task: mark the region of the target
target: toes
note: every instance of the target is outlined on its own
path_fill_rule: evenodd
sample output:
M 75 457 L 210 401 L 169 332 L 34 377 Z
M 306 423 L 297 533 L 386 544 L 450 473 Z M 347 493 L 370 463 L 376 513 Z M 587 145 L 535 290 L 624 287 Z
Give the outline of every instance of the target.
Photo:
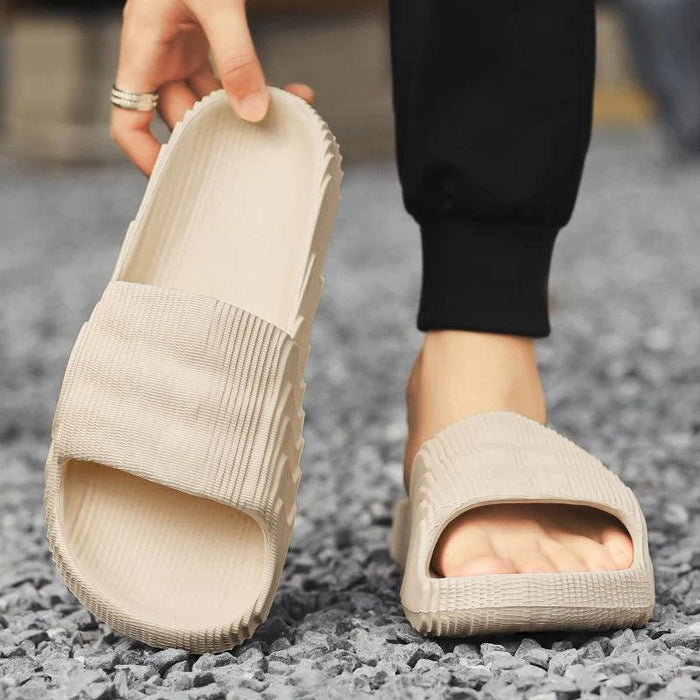
M 589 571 L 611 571 L 617 569 L 615 561 L 605 547 L 593 541 L 592 546 L 588 547 L 588 551 L 583 557 Z
M 497 557 L 478 557 L 465 562 L 461 565 L 455 566 L 450 569 L 450 573 L 446 573 L 445 576 L 470 576 L 494 574 L 509 574 L 516 573 L 516 569 L 507 560 Z
M 474 561 L 479 560 L 484 560 L 475 566 L 477 570 L 488 568 L 487 564 L 489 560 L 500 560 L 492 545 L 486 532 L 482 529 L 473 525 L 466 517 L 460 516 L 448 525 L 439 538 L 432 557 L 431 566 L 438 575 L 443 577 L 468 575 Z M 492 571 L 483 571 L 480 573 L 501 573 Z
M 566 535 L 562 537 L 562 544 L 575 554 L 585 565 L 585 570 L 592 571 L 604 571 L 615 570 L 617 567 L 612 557 L 606 548 L 591 538 L 579 535 Z
M 591 571 L 608 571 L 629 568 L 633 561 L 633 545 L 627 532 L 617 523 L 598 523 L 598 527 L 589 531 L 573 523 L 562 523 L 553 518 L 558 513 L 552 512 L 553 521 L 540 523 L 525 513 L 494 509 L 494 512 L 471 512 L 457 518 L 444 530 L 434 550 L 431 565 L 437 575 L 446 577 L 495 574 Z
M 473 523 L 465 514 L 455 519 L 442 533 L 435 548 L 431 563 L 433 570 L 440 576 L 447 577 L 515 573 L 513 565 L 506 559 L 498 555 L 493 546 L 487 531 Z
M 572 551 L 562 544 L 554 539 L 546 538 L 540 542 L 540 547 L 547 557 L 553 564 L 556 570 L 561 573 L 567 572 L 586 571 L 587 567 L 584 561 L 580 558 Z
M 557 570 L 550 560 L 539 548 L 533 546 L 521 550 L 511 557 L 511 559 L 517 573 L 533 573 L 556 572 Z
M 610 526 L 602 532 L 601 540 L 604 547 L 612 558 L 617 569 L 626 569 L 632 566 L 634 550 L 632 541 L 629 535 L 618 526 Z

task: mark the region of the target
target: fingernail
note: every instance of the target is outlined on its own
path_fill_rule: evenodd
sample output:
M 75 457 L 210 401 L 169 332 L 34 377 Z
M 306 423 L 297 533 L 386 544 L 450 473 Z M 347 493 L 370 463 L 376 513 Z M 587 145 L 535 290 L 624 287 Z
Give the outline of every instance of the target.
M 238 114 L 244 119 L 251 122 L 257 122 L 263 119 L 267 111 L 268 103 L 267 93 L 259 92 L 250 95 L 241 100 L 238 105 Z

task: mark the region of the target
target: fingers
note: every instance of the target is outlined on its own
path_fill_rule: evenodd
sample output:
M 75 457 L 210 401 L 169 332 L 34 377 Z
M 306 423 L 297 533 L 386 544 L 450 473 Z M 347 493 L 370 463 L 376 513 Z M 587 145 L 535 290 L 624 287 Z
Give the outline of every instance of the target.
M 312 104 L 315 96 L 314 90 L 308 85 L 301 83 L 290 83 L 284 86 L 285 90 L 299 97 L 307 102 L 307 103 Z
M 201 98 L 213 92 L 222 88 L 222 84 L 220 80 L 216 78 L 210 66 L 207 64 L 187 79 L 187 83 L 196 95 Z M 315 98 L 315 91 L 309 85 L 302 83 L 289 83 L 284 86 L 284 90 L 299 97 L 311 105 Z
M 181 81 L 176 81 L 167 84 L 160 89 L 159 94 L 158 111 L 161 117 L 168 127 L 172 130 L 176 123 L 180 121 L 184 115 L 197 101 L 198 97 L 187 84 Z
M 247 24 L 244 3 L 240 0 L 221 0 L 212 11 L 198 15 L 196 7 L 191 8 L 202 26 L 209 41 L 217 70 L 226 93 L 235 111 L 245 120 L 255 122 L 262 120 L 268 109 L 269 97 L 261 65 L 256 54 Z
M 174 81 L 162 87 L 159 91 L 158 111 L 163 120 L 171 130 L 183 117 L 186 111 L 192 108 L 197 100 L 221 88 L 221 82 L 214 77 L 210 67 L 205 67 L 188 78 L 186 82 L 180 81 Z M 314 101 L 314 90 L 307 85 L 294 83 L 285 86 L 285 90 L 310 103 Z
M 113 106 L 110 129 L 112 138 L 138 168 L 147 176 L 151 173 L 161 145 L 151 132 L 151 124 L 154 116 L 154 112 L 145 112 L 133 111 Z M 115 82 L 122 90 L 144 93 L 156 92 L 159 85 L 157 80 L 143 67 L 149 64 L 147 43 L 137 39 L 135 27 L 139 26 L 130 2 L 124 8 L 124 25 L 122 29 L 119 63 Z
M 187 83 L 199 99 L 222 87 L 222 83 L 214 75 L 210 65 L 207 64 L 188 78 Z
M 150 127 L 153 117 L 153 112 L 142 112 L 126 110 L 115 106 L 112 110 L 111 129 L 112 138 L 127 155 L 134 164 L 148 177 L 151 173 L 160 148 L 160 144 L 151 132 Z

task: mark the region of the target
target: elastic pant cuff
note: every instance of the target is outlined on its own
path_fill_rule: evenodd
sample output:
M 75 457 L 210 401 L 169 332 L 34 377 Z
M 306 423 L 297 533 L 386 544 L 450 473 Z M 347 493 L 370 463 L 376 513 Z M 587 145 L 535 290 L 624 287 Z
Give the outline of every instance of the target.
M 550 332 L 548 308 L 548 280 L 554 241 L 558 231 L 551 227 L 468 223 L 450 220 L 422 224 L 423 278 L 417 327 L 422 331 L 456 329 L 545 338 Z

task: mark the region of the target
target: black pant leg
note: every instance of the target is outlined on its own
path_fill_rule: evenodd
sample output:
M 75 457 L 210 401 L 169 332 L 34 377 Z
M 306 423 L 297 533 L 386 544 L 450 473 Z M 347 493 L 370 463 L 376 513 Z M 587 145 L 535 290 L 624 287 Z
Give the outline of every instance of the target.
M 461 329 L 545 337 L 549 332 L 547 289 L 552 248 L 558 230 L 568 222 L 574 206 L 590 136 L 595 53 L 594 0 L 391 0 L 390 9 L 398 168 L 406 207 L 420 225 L 423 251 L 423 280 L 418 321 L 420 330 Z

